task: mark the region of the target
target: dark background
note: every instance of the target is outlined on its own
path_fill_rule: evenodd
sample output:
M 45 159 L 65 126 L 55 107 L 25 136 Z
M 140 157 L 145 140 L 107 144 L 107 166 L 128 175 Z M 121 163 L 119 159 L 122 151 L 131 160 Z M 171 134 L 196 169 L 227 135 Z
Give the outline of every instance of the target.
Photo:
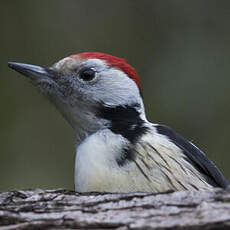
M 49 65 L 66 56 L 84 51 L 99 51 L 126 58 L 137 70 L 141 79 L 148 120 L 153 122 L 167 124 L 200 147 L 217 165 L 230 180 L 230 169 L 229 165 L 230 155 L 229 145 L 230 113 L 230 1 L 216 0 L 193 1 L 175 0 L 138 0 L 118 0 L 114 1 L 102 0 L 51 0 L 47 1 L 31 0 L 12 1 L 8 0 L 1 0 L 0 5 L 0 110 L 0 191 L 24 188 L 52 188 L 61 187 L 73 189 L 73 184 L 75 152 L 75 134 L 54 107 L 24 78 L 7 67 L 8 60 L 40 65 Z

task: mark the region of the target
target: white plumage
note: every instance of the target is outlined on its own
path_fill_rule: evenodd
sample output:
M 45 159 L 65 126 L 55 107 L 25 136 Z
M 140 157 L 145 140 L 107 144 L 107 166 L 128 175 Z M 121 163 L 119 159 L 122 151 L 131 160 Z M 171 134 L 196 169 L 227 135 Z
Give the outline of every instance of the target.
M 170 190 L 184 190 L 208 189 L 213 187 L 205 181 L 205 177 L 197 170 L 188 163 L 184 158 L 185 156 L 179 148 L 163 135 L 157 133 L 152 124 L 149 124 L 150 132 L 142 137 L 136 145 L 132 146 L 134 152 L 137 154 L 136 159 L 121 167 L 116 162 L 117 154 L 121 153 L 123 148 L 125 148 L 130 144 L 121 136 L 116 135 L 108 129 L 99 131 L 85 139 L 77 148 L 75 170 L 75 190 L 81 192 L 97 191 L 104 192 L 131 192 L 135 191 L 150 192 L 160 192 Z

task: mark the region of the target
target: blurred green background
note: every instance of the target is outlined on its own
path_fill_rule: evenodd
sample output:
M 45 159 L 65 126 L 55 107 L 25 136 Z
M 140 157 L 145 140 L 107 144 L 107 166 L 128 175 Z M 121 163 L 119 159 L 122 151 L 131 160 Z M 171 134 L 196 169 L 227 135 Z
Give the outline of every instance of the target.
M 74 189 L 75 133 L 56 110 L 41 94 L 37 89 L 28 83 L 26 79 L 7 67 L 8 60 L 40 65 L 49 65 L 66 56 L 84 51 L 100 51 L 126 58 L 137 70 L 141 78 L 144 97 L 148 119 L 153 122 L 167 124 L 200 147 L 217 165 L 229 180 L 230 170 L 229 164 L 230 156 L 229 144 L 230 132 L 230 1 L 216 0 L 191 1 L 177 0 L 118 0 L 114 1 L 102 0 L 51 0 L 47 1 L 29 0 L 12 1 L 8 0 L 0 0 L 0 52 L 0 128 L 0 191 L 24 188 L 53 188 L 62 187 L 70 189 Z

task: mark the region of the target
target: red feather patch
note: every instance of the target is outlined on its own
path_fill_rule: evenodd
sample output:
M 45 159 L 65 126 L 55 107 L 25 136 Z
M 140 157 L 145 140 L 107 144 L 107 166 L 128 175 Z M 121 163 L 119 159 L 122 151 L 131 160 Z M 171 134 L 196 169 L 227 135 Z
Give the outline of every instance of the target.
M 141 87 L 138 75 L 136 71 L 132 66 L 127 63 L 125 59 L 116 57 L 108 54 L 97 52 L 85 52 L 78 54 L 70 56 L 72 57 L 78 57 L 86 59 L 94 59 L 92 58 L 104 60 L 108 65 L 119 68 L 121 70 L 125 73 L 132 79 L 134 80 L 134 81 L 137 85 L 141 93 Z

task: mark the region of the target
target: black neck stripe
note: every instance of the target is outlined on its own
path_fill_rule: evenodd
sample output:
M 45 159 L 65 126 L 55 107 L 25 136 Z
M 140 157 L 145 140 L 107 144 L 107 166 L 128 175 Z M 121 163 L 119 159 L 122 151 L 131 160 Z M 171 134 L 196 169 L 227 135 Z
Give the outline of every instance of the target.
M 121 105 L 113 107 L 107 106 L 102 104 L 99 108 L 97 115 L 99 117 L 110 121 L 111 123 L 109 129 L 116 134 L 120 134 L 121 135 L 127 139 L 133 144 L 137 141 L 139 137 L 146 133 L 148 129 L 148 128 L 144 126 L 144 121 L 140 118 L 140 114 L 137 110 L 140 105 L 136 104 L 129 106 L 131 105 Z

